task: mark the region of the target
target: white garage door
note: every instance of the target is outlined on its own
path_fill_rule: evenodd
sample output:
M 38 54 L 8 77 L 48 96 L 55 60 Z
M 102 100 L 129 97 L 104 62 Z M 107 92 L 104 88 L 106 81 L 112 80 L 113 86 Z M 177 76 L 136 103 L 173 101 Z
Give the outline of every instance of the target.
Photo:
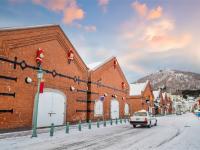
M 52 91 L 47 91 L 42 94 L 40 94 L 39 99 L 38 111 L 38 115 L 37 126 L 40 127 L 50 126 L 53 122 L 54 124 L 55 125 L 63 125 L 64 123 L 65 114 L 66 102 L 65 97 L 61 92 L 57 91 L 50 90 Z
M 114 119 L 119 118 L 119 103 L 116 99 L 112 99 L 114 100 L 111 100 L 111 119 Z
M 126 102 L 124 110 L 125 115 L 128 115 L 129 113 L 129 106 Z

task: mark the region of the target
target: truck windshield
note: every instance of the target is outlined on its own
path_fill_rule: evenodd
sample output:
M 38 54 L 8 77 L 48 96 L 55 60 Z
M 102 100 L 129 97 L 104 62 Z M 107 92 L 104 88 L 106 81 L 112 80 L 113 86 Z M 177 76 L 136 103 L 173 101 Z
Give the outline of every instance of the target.
M 137 116 L 147 116 L 147 113 L 145 112 L 135 112 L 134 115 Z

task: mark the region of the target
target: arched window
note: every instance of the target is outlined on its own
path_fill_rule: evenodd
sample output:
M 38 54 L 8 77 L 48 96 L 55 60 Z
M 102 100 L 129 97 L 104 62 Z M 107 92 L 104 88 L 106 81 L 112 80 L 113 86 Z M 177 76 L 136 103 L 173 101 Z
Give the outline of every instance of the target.
M 127 103 L 125 105 L 124 111 L 125 115 L 128 115 L 129 113 L 129 107 Z
M 96 100 L 95 103 L 94 113 L 96 116 L 100 116 L 103 115 L 103 102 L 100 100 Z

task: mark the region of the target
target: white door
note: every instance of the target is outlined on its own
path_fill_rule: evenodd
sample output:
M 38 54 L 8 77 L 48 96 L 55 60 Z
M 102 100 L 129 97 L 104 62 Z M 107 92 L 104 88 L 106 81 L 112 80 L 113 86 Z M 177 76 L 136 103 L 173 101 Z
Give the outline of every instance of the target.
M 59 92 L 57 91 L 47 91 L 39 95 L 38 113 L 37 126 L 40 127 L 50 126 L 53 122 L 54 124 L 55 125 L 62 125 L 64 124 L 65 112 L 66 103 L 65 102 L 65 96 Z
M 94 112 L 95 116 L 102 116 L 103 114 L 103 102 L 101 100 L 97 100 L 96 102 L 95 100 L 95 105 L 94 109 L 95 107 Z
M 129 106 L 126 102 L 124 110 L 125 115 L 129 115 Z
M 112 99 L 114 100 L 111 100 L 111 119 L 114 119 L 119 118 L 119 103 L 116 99 Z

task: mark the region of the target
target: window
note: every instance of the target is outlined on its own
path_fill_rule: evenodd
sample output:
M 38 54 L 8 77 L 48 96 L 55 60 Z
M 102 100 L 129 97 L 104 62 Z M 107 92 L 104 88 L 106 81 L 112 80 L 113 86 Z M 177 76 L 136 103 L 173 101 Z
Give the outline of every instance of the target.
M 129 113 L 129 107 L 127 103 L 125 105 L 124 111 L 125 115 L 128 115 Z
M 96 116 L 104 115 L 103 114 L 103 102 L 101 100 L 97 100 L 96 102 L 95 100 L 95 111 L 94 112 Z

